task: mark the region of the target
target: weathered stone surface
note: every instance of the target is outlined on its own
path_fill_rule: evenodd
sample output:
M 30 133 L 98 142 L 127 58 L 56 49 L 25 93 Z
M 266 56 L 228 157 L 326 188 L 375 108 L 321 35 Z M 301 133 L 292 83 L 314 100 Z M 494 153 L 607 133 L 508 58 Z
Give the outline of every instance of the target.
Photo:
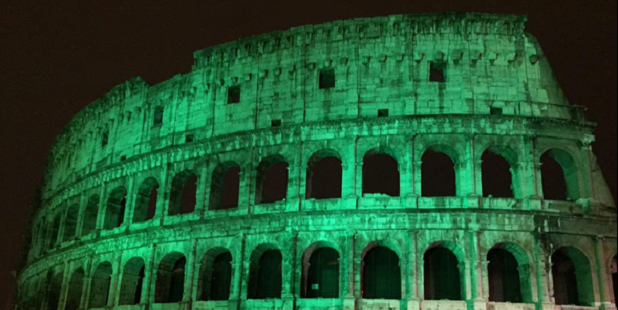
M 19 277 L 20 309 L 81 309 L 94 308 L 175 310 L 186 309 L 304 309 L 320 310 L 343 309 L 467 309 L 522 310 L 615 308 L 611 271 L 617 251 L 616 207 L 592 150 L 594 124 L 585 121 L 582 108 L 568 104 L 536 39 L 525 31 L 525 17 L 481 14 L 429 14 L 337 21 L 248 38 L 196 52 L 193 71 L 155 86 L 137 78 L 118 86 L 74 117 L 53 147 L 43 192 L 44 206 L 36 215 L 29 265 Z M 308 290 L 323 290 L 308 280 L 313 254 L 326 247 L 337 251 L 338 275 L 318 284 L 326 286 L 336 283 L 336 298 L 305 298 Z M 427 151 L 448 155 L 455 169 L 453 194 L 448 197 L 427 197 Z M 519 277 L 518 300 L 498 300 L 508 289 L 496 294 L 509 275 L 492 274 L 488 257 L 493 250 L 504 250 L 515 258 Z M 431 249 L 447 249 L 456 261 L 460 300 L 440 300 L 438 291 L 449 282 L 435 276 L 436 270 L 448 270 L 447 266 L 428 267 Z M 483 155 L 496 153 L 510 165 L 512 198 L 487 194 L 495 174 L 484 170 Z M 340 162 L 341 187 L 335 196 L 318 199 L 317 189 L 323 182 L 338 184 L 338 180 L 319 180 L 318 165 L 330 157 Z M 378 154 L 395 162 L 393 170 L 384 164 L 381 172 L 398 184 L 391 194 L 371 189 L 385 184 L 369 184 L 370 160 Z M 258 275 L 267 265 L 260 260 L 270 254 L 281 265 L 280 294 L 268 299 L 270 280 Z M 287 181 L 280 196 L 262 191 L 270 187 L 266 174 L 276 163 L 284 163 Z M 559 163 L 565 175 L 550 181 L 541 166 L 546 157 Z M 543 184 L 565 181 L 564 199 L 549 198 Z M 369 263 L 373 250 L 385 248 L 384 256 L 399 262 L 387 266 Z M 368 266 L 399 273 L 377 280 L 365 277 Z M 575 269 L 577 303 L 568 292 L 569 260 Z M 370 294 L 392 293 L 393 282 L 401 290 L 396 299 L 366 298 Z M 221 293 L 215 283 L 230 283 Z M 231 263 L 219 259 L 229 252 Z M 216 301 L 218 294 L 230 296 Z

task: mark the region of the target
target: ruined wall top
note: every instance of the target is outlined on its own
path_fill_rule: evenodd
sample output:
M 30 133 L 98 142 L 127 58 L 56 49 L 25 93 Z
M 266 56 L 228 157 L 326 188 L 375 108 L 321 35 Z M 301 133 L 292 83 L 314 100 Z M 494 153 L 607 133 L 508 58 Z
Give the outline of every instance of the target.
M 443 13 L 439 14 L 405 15 L 356 19 L 299 27 L 238 40 L 196 52 L 193 70 L 156 85 L 150 85 L 139 77 L 119 85 L 87 107 L 72 120 L 59 136 L 51 151 L 46 181 L 46 193 L 52 193 L 61 184 L 115 163 L 189 141 L 200 141 L 230 134 L 290 125 L 308 125 L 323 122 L 361 120 L 386 116 L 390 118 L 419 116 L 442 117 L 457 115 L 520 117 L 572 123 L 576 125 L 590 126 L 583 117 L 583 108 L 569 105 L 536 39 L 525 32 L 526 16 L 468 13 Z

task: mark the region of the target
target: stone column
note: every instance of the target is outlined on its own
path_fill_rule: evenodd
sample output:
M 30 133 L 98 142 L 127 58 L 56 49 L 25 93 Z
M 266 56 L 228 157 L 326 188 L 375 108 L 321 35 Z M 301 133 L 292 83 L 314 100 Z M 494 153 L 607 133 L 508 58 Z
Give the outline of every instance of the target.
M 227 309 L 240 309 L 240 304 L 243 299 L 246 298 L 246 293 L 244 294 L 242 293 L 246 290 L 246 286 L 243 287 L 243 279 L 244 275 L 249 273 L 249 269 L 246 268 L 245 259 L 245 250 L 246 236 L 243 234 L 241 234 L 238 241 L 240 245 L 236 247 L 232 263 L 232 285 L 230 291 L 230 302 Z
M 197 271 L 196 272 L 197 250 L 197 240 L 194 240 L 191 249 L 192 249 L 187 258 L 187 264 L 185 270 L 185 288 L 183 300 L 184 302 L 188 302 L 190 304 L 197 298 L 193 293 L 194 291 L 193 286 L 195 282 L 191 279 L 195 279 Z M 186 280 L 189 279 L 189 281 Z
M 143 292 L 142 299 L 142 303 L 149 305 L 154 304 L 154 296 L 156 281 L 157 274 L 158 270 L 155 259 L 156 259 L 156 249 L 158 245 L 154 244 L 152 250 L 149 260 L 145 262 L 146 266 L 147 266 L 145 274 L 144 283 L 142 291 Z
M 356 305 L 355 284 L 356 277 L 355 276 L 355 243 L 356 233 L 352 231 L 347 231 L 345 237 L 345 244 L 342 262 L 344 275 L 342 284 L 344 295 L 342 296 L 344 300 L 344 309 L 355 309 Z
M 114 306 L 118 305 L 118 301 L 120 293 L 120 285 L 122 278 L 123 269 L 122 262 L 122 252 L 119 252 L 115 263 L 112 268 L 113 269 L 111 279 L 110 289 L 108 301 L 108 306 Z
M 208 207 L 208 201 L 207 203 L 209 197 L 207 196 L 208 192 L 209 179 L 207 175 L 208 170 L 207 165 L 202 165 L 197 169 L 198 179 L 198 184 L 196 196 L 196 211 L 200 219 L 203 219 L 206 211 Z
M 534 252 L 536 268 L 537 288 L 538 300 L 536 306 L 536 310 L 553 310 L 555 305 L 553 297 L 553 281 L 551 273 L 551 267 L 552 265 L 551 258 L 548 254 L 546 247 L 546 237 L 542 234 L 534 236 Z
M 477 208 L 481 207 L 482 187 L 482 175 L 481 162 L 477 160 L 476 151 L 476 135 L 468 135 L 469 142 L 466 149 L 465 154 L 461 154 L 461 162 L 455 164 L 458 171 L 457 176 L 457 190 L 458 196 L 466 197 L 465 208 Z
M 596 277 L 598 281 L 599 292 L 599 296 L 600 308 L 603 310 L 616 310 L 616 305 L 612 301 L 612 291 L 613 285 L 612 281 L 608 276 L 611 272 L 608 268 L 608 266 L 605 261 L 605 257 L 606 257 L 603 244 L 605 240 L 601 237 L 599 237 L 594 239 L 595 253 Z
M 125 213 L 123 218 L 123 222 L 121 226 L 124 229 L 128 228 L 132 224 L 133 220 L 134 210 L 136 203 L 135 182 L 136 184 L 135 176 L 129 179 L 127 187 L 127 194 L 126 199 L 127 199 L 125 207 Z

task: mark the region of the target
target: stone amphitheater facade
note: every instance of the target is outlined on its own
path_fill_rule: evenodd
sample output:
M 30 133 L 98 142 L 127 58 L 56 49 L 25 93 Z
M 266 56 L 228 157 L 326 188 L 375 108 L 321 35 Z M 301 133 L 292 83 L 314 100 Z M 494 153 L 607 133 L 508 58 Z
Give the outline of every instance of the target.
M 428 14 L 357 19 L 301 27 L 248 38 L 196 52 L 192 71 L 154 86 L 137 77 L 115 88 L 79 113 L 59 136 L 51 152 L 40 209 L 34 217 L 33 240 L 27 265 L 19 277 L 19 309 L 53 310 L 101 309 L 144 310 L 235 309 L 383 310 L 387 309 L 486 310 L 615 309 L 617 234 L 616 206 L 592 149 L 595 125 L 584 118 L 585 108 L 568 104 L 536 39 L 525 31 L 525 16 L 477 14 Z M 551 176 L 545 167 L 555 167 L 561 174 Z M 485 165 L 490 160 L 501 162 L 492 169 Z

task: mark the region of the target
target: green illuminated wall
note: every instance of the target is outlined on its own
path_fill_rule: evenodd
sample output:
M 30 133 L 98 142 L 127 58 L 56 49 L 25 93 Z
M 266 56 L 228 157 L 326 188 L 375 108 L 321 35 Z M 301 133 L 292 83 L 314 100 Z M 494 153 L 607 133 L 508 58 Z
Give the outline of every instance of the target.
M 556 297 L 551 261 L 553 253 L 566 253 L 577 268 L 580 305 L 614 310 L 610 264 L 617 251 L 616 206 L 592 150 L 595 124 L 586 121 L 583 108 L 568 104 L 536 39 L 525 31 L 526 17 L 482 14 L 429 14 L 340 21 L 251 37 L 196 52 L 193 71 L 152 86 L 138 77 L 116 87 L 78 114 L 67 126 L 52 149 L 43 193 L 45 206 L 35 216 L 34 240 L 27 269 L 20 274 L 20 307 L 27 309 L 83 309 L 99 302 L 99 279 L 111 272 L 108 307 L 120 308 L 129 293 L 127 278 L 136 277 L 136 259 L 143 261 L 145 276 L 139 304 L 121 309 L 312 309 L 488 309 L 554 309 Z M 446 248 L 456 256 L 461 277 L 462 301 L 425 301 L 424 253 L 436 247 Z M 364 256 L 377 246 L 391 249 L 399 260 L 401 300 L 364 299 Z M 494 303 L 490 294 L 487 254 L 494 248 L 506 249 L 517 258 L 522 281 L 522 304 Z M 327 246 L 340 254 L 339 298 L 302 298 L 307 264 L 312 252 Z M 316 153 L 338 157 L 342 162 L 342 199 L 306 199 L 308 163 Z M 455 197 L 422 197 L 423 155 L 429 150 L 447 154 L 455 164 L 457 189 Z M 251 271 L 259 254 L 278 249 L 282 257 L 282 298 L 263 300 L 248 300 Z M 400 196 L 363 194 L 363 164 L 366 154 L 388 154 L 398 162 Z M 290 164 L 286 199 L 272 204 L 256 204 L 257 167 L 274 156 Z M 203 269 L 228 250 L 232 257 L 230 301 L 201 301 Z M 482 157 L 486 150 L 503 156 L 511 166 L 514 198 L 483 197 L 483 181 L 493 176 L 482 172 Z M 232 162 L 241 168 L 238 208 L 217 212 L 210 206 L 214 171 Z M 158 275 L 170 259 L 183 256 L 187 259 L 181 303 L 157 303 Z M 198 177 L 195 212 L 169 216 L 173 179 L 189 170 Z M 548 152 L 563 167 L 571 201 L 545 200 L 541 157 Z M 145 222 L 133 222 L 141 185 L 151 177 L 160 185 L 154 218 Z M 119 227 L 106 226 L 109 204 L 122 186 L 127 191 L 126 209 L 119 208 L 124 219 Z

